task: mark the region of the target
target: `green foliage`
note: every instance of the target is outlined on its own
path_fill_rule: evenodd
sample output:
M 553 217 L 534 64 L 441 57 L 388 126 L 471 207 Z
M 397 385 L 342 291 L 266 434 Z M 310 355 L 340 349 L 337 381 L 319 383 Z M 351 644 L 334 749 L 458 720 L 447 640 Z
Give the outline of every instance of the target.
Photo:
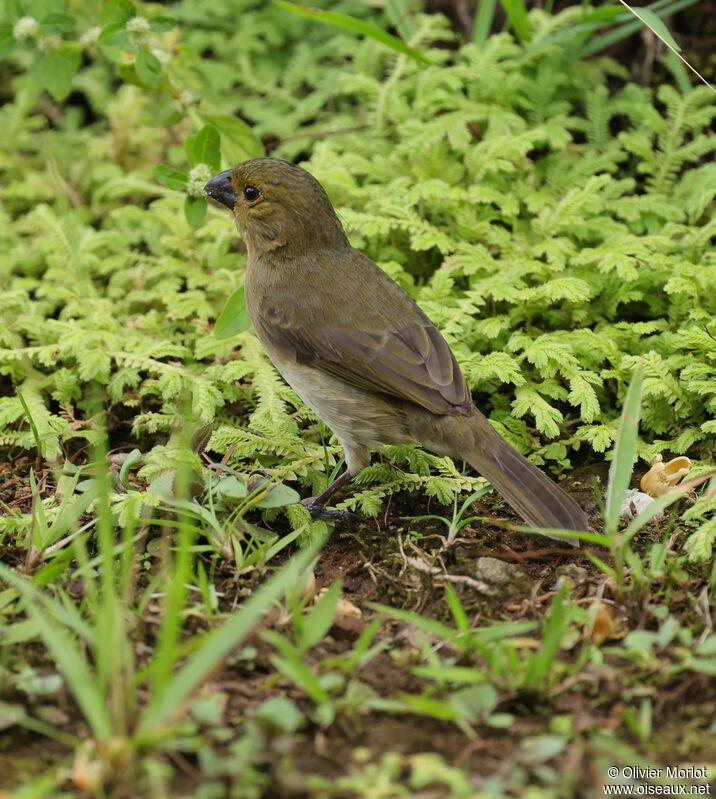
M 386 0 L 383 11 L 357 0 L 323 5 L 339 25 L 317 25 L 261 0 L 182 0 L 167 7 L 124 0 L 8 0 L 0 13 L 0 295 L 0 461 L 13 463 L 13 481 L 0 480 L 1 617 L 4 741 L 14 747 L 15 724 L 75 750 L 43 775 L 19 781 L 21 795 L 260 795 L 274 790 L 369 796 L 443 790 L 467 798 L 482 781 L 483 746 L 513 741 L 515 767 L 490 777 L 495 792 L 575 795 L 575 752 L 612 763 L 643 762 L 616 735 L 598 737 L 610 708 L 623 706 L 623 726 L 646 747 L 666 709 L 655 696 L 693 674 L 715 676 L 703 562 L 713 558 L 715 481 L 665 496 L 620 532 L 618 507 L 634 461 L 669 451 L 698 459 L 691 477 L 708 475 L 716 426 L 716 326 L 714 106 L 707 89 L 638 88 L 612 60 L 578 61 L 608 24 L 621 36 L 628 23 L 611 8 L 572 7 L 555 16 L 509 0 L 511 34 L 488 35 L 491 3 L 481 3 L 475 42 L 461 46 L 444 18 L 417 14 L 410 0 Z M 578 462 L 613 458 L 607 531 L 577 534 L 602 572 L 573 589 L 541 559 L 538 581 L 508 603 L 506 589 L 491 599 L 473 572 L 483 481 L 450 460 L 407 446 L 391 446 L 348 488 L 342 506 L 376 517 L 394 494 L 413 492 L 432 498 L 432 516 L 418 522 L 419 534 L 381 523 L 334 537 L 321 567 L 310 568 L 327 530 L 296 500 L 323 489 L 342 467 L 342 448 L 271 366 L 249 326 L 243 299 L 244 249 L 226 212 L 208 206 L 200 189 L 214 172 L 263 152 L 303 163 L 328 189 L 355 245 L 366 251 L 420 303 L 452 344 L 476 399 L 498 430 L 536 462 L 567 471 Z M 389 737 L 438 719 L 448 755 L 397 754 Z M 463 753 L 480 759 L 479 784 L 455 754 L 445 721 L 478 740 Z M 615 634 L 599 649 L 587 599 L 614 609 Z M 348 759 L 327 776 L 297 774 L 323 745 Z M 670 518 L 631 545 L 653 513 L 682 497 L 683 519 Z M 347 750 L 371 728 L 389 751 Z M 640 422 L 628 387 L 635 369 L 643 389 Z M 651 9 L 665 15 L 691 0 L 657 0 Z M 305 538 L 309 544 L 268 579 L 266 574 Z M 434 545 L 437 532 L 460 546 L 459 556 Z M 56 709 L 41 695 L 52 685 L 63 693 Z M 244 640 L 259 619 L 265 627 L 261 640 Z M 618 424 L 623 406 L 632 412 L 628 430 Z M 405 42 L 379 36 L 391 27 Z
M 271 154 L 291 159 L 310 156 L 306 165 L 326 187 L 355 243 L 409 291 L 439 326 L 454 349 L 478 403 L 501 432 L 536 461 L 568 469 L 577 450 L 609 451 L 632 368 L 643 357 L 645 372 L 639 457 L 667 451 L 708 459 L 713 453 L 716 398 L 712 320 L 716 311 L 716 270 L 713 258 L 714 136 L 707 131 L 716 111 L 705 86 L 682 94 L 667 85 L 653 92 L 624 82 L 623 71 L 610 59 L 582 63 L 550 38 L 574 18 L 575 8 L 554 17 L 538 10 L 529 13 L 530 45 L 524 50 L 506 33 L 450 51 L 430 44 L 454 38 L 440 16 L 411 16 L 410 45 L 426 55 L 425 65 L 368 37 L 361 40 L 289 15 L 281 8 L 245 1 L 238 26 L 236 6 L 226 0 L 201 11 L 189 0 L 172 6 L 172 19 L 118 0 L 100 6 L 72 4 L 26 36 L 12 8 L 5 21 L 16 34 L 0 55 L 6 90 L 0 160 L 4 183 L 0 259 L 5 324 L 0 332 L 0 369 L 7 395 L 0 400 L 0 445 L 35 449 L 37 443 L 18 391 L 30 410 L 45 458 L 54 463 L 71 440 L 93 438 L 86 393 L 93 383 L 102 384 L 121 438 L 146 452 L 158 445 L 177 419 L 180 397 L 190 396 L 194 416 L 215 426 L 209 449 L 245 472 L 257 467 L 314 491 L 323 487 L 341 452 L 323 426 L 280 379 L 241 319 L 212 326 L 231 294 L 240 305 L 244 258 L 227 215 L 207 207 L 200 190 L 207 176 L 269 146 Z M 368 470 L 344 506 L 375 515 L 393 492 L 417 488 L 445 502 L 480 485 L 440 458 L 389 447 L 386 460 Z M 81 52 L 61 93 L 37 72 L 50 36 L 58 59 Z M 358 3 L 335 10 L 377 24 Z

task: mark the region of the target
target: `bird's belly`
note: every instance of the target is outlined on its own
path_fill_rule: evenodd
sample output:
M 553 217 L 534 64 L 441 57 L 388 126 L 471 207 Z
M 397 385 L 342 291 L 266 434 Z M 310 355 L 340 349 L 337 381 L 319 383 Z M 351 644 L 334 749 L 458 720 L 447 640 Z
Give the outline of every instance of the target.
M 352 386 L 341 380 L 311 367 L 272 358 L 273 363 L 286 381 L 306 404 L 331 428 L 346 449 L 357 446 L 371 448 L 381 444 L 398 444 L 412 440 L 408 434 L 404 411 L 398 399 L 393 401 Z

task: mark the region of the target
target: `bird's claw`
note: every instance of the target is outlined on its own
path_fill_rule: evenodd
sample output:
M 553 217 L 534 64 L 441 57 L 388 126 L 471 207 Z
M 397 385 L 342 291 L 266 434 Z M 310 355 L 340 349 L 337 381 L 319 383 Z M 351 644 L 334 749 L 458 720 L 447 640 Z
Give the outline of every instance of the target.
M 358 516 L 350 511 L 335 509 L 330 510 L 325 508 L 322 504 L 315 502 L 315 498 L 309 498 L 301 501 L 306 508 L 313 519 L 319 519 L 323 521 L 329 521 L 337 523 L 358 523 L 360 520 Z

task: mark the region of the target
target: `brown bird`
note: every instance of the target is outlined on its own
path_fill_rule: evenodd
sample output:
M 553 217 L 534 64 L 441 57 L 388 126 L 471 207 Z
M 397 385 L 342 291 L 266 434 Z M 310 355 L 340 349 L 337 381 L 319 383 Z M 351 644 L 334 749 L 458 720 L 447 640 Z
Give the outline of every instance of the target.
M 326 193 L 314 176 L 297 166 L 271 157 L 246 161 L 213 177 L 205 186 L 206 196 L 231 209 L 248 251 L 245 291 L 246 307 L 260 341 L 274 365 L 305 403 L 332 429 L 344 448 L 347 469 L 324 492 L 306 503 L 313 515 L 320 515 L 326 502 L 337 490 L 369 464 L 371 450 L 383 444 L 417 443 L 436 453 L 467 461 L 502 494 L 529 525 L 536 527 L 587 530 L 587 516 L 575 501 L 502 438 L 473 403 L 467 383 L 445 339 L 418 305 L 370 259 L 351 246 Z

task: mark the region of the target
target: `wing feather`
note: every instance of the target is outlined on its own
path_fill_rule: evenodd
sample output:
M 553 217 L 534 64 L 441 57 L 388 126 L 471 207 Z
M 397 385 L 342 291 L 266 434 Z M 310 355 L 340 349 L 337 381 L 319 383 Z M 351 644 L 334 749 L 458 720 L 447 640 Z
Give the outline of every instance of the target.
M 473 407 L 470 392 L 452 352 L 442 336 L 428 318 L 421 314 L 420 320 L 380 333 L 340 326 L 325 325 L 315 331 L 299 330 L 275 318 L 269 319 L 263 316 L 259 321 L 260 332 L 283 357 L 319 370 L 338 378 L 357 388 L 410 401 L 440 415 L 468 415 Z

